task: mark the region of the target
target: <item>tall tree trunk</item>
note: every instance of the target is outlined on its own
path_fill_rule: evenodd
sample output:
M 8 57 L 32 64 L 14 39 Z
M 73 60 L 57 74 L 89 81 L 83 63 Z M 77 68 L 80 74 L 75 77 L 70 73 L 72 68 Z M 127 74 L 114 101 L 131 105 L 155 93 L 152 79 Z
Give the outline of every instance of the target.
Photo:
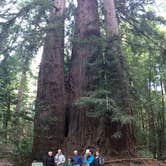
M 64 18 L 65 0 L 54 0 L 54 7 L 52 8 L 50 17 L 49 24 L 45 40 L 43 53 L 41 62 L 40 67 L 38 83 L 38 87 L 36 105 L 36 110 L 34 126 L 34 135 L 33 154 L 36 159 L 42 159 L 46 156 L 49 149 L 61 147 L 64 137 L 65 116 L 64 105 Z
M 99 20 L 97 2 L 96 0 L 89 1 L 87 0 L 78 0 L 77 14 L 76 19 L 76 26 L 75 39 L 72 58 L 71 75 L 74 94 L 74 98 L 78 98 L 82 95 L 83 89 L 84 91 L 87 87 L 88 78 L 87 75 L 86 66 L 88 62 L 88 58 L 91 58 L 98 50 L 97 44 L 96 43 L 95 40 L 97 40 L 100 34 L 99 25 Z M 90 45 L 91 44 L 95 44 L 94 46 Z
M 16 112 L 19 113 L 20 113 L 20 112 L 22 108 L 23 97 L 24 91 L 24 84 L 26 80 L 26 71 L 22 71 L 20 83 L 18 91 L 17 103 L 16 108 Z
M 13 136 L 12 136 L 14 140 L 13 140 L 16 146 L 19 146 L 20 137 L 19 134 L 21 131 L 20 121 L 19 114 L 21 113 L 22 109 L 23 100 L 25 84 L 26 78 L 26 70 L 25 65 L 22 70 L 23 70 L 21 76 L 20 82 L 18 90 L 17 102 L 15 112 L 15 118 L 13 123 L 14 125 L 13 132 Z
M 160 80 L 161 94 L 161 106 L 160 110 L 161 109 L 158 114 L 161 114 L 157 116 L 161 117 L 160 118 L 160 121 L 158 123 L 158 158 L 161 159 L 162 159 L 164 153 L 165 145 L 165 140 L 164 142 L 165 138 L 165 107 L 164 92 L 163 80 L 161 68 L 159 67 L 160 76 Z
M 6 111 L 4 116 L 3 123 L 4 137 L 5 143 L 7 143 L 8 137 L 8 127 L 9 121 L 11 117 L 10 118 L 11 114 L 10 116 L 11 112 L 10 108 L 11 106 L 11 99 L 10 92 L 7 92 L 6 97 Z
M 110 72 L 110 74 L 108 74 L 108 80 L 110 80 L 110 84 L 112 96 L 118 106 L 120 106 L 122 112 L 128 115 L 128 116 L 132 116 L 132 110 L 130 105 L 129 88 L 129 84 L 125 62 L 125 60 L 123 56 L 121 42 L 119 31 L 118 23 L 116 13 L 115 3 L 114 0 L 104 0 L 104 10 L 105 14 L 106 30 L 107 42 L 106 59 L 106 63 L 107 67 Z M 114 143 L 115 147 L 118 151 L 126 151 L 130 153 L 133 153 L 134 149 L 134 134 L 132 124 L 126 124 L 121 127 L 121 125 L 117 123 L 118 124 L 112 124 L 113 128 L 117 128 L 118 131 L 120 127 L 122 135 L 120 139 L 114 139 Z M 108 133 L 111 133 L 110 129 L 108 129 Z
M 156 145 L 157 141 L 156 143 L 155 127 L 154 114 L 154 113 L 152 105 L 151 89 L 152 89 L 151 85 L 152 81 L 151 64 L 150 67 L 149 80 L 147 84 L 148 84 L 148 100 L 147 104 L 148 116 L 149 134 L 149 149 L 153 154 L 154 158 L 156 158 L 156 151 L 157 153 Z M 158 117 L 159 119 L 159 114 Z
M 83 94 L 89 90 L 93 90 L 92 84 L 95 80 L 93 76 L 93 70 L 88 66 L 89 60 L 95 61 L 98 55 L 99 48 L 97 42 L 98 44 L 98 38 L 100 34 L 99 25 L 99 20 L 98 11 L 97 0 L 78 0 L 78 4 L 77 11 L 75 19 L 76 21 L 75 26 L 76 24 L 75 38 L 73 44 L 72 64 L 71 65 L 70 76 L 71 92 L 70 98 L 72 103 L 76 100 L 80 98 Z M 69 149 L 73 148 L 77 148 L 82 150 L 88 146 L 95 146 L 96 142 L 95 139 L 97 128 L 96 122 L 94 119 L 87 117 L 87 109 L 85 108 L 77 109 L 72 107 L 69 111 L 70 111 L 70 120 L 68 137 L 68 141 L 71 146 Z
M 9 74 L 7 69 L 6 67 L 7 57 L 5 57 L 3 61 L 3 62 L 5 65 L 3 69 L 5 71 L 3 72 L 7 74 L 8 77 L 5 78 L 5 86 L 6 84 L 5 92 L 5 103 L 4 112 L 5 110 L 3 117 L 3 122 L 2 127 L 4 131 L 3 135 L 4 143 L 7 143 L 8 141 L 8 132 L 9 122 L 11 118 L 11 89 L 7 87 L 10 87 L 11 85 L 11 81 L 9 76 L 8 75 Z

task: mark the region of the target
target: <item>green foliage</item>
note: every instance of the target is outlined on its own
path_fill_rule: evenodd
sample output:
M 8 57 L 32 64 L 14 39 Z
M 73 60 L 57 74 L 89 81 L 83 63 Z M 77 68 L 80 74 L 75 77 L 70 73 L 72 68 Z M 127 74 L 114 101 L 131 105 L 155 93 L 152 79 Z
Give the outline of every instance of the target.
M 32 136 L 28 138 L 26 137 L 21 140 L 18 146 L 17 145 L 13 151 L 13 152 L 12 156 L 11 156 L 18 166 L 22 166 L 27 164 L 29 161 L 29 157 L 31 156 L 32 150 Z
M 134 112 L 136 116 L 136 130 L 137 146 L 142 147 L 141 151 L 146 153 L 151 156 L 152 153 L 154 157 L 160 158 L 164 153 L 165 149 L 165 133 L 165 127 L 164 123 L 165 115 L 165 93 L 163 93 L 165 89 L 164 85 L 163 69 L 165 65 L 165 61 L 162 54 L 163 50 L 164 50 L 166 37 L 164 31 L 161 31 L 159 24 L 165 24 L 164 19 L 156 17 L 154 13 L 150 11 L 150 12 L 143 15 L 139 15 L 132 20 L 136 22 L 131 23 L 128 19 L 127 23 L 122 24 L 123 29 L 122 30 L 124 37 L 123 43 L 124 49 L 128 63 L 131 85 L 132 102 Z M 161 22 L 157 25 L 156 22 Z
M 130 116 L 123 111 L 116 105 L 115 101 L 111 98 L 111 94 L 110 91 L 109 91 L 101 89 L 90 93 L 88 93 L 86 97 L 83 97 L 75 102 L 74 105 L 75 106 L 79 108 L 81 108 L 88 109 L 87 116 L 97 118 L 110 116 L 109 117 L 112 122 L 119 122 L 122 126 L 127 124 L 131 124 L 133 122 L 134 118 L 133 116 Z M 117 134 L 115 132 L 115 136 L 118 135 L 120 136 L 119 132 L 118 130 Z
M 75 102 L 75 106 L 79 107 L 88 107 L 88 110 L 87 115 L 91 117 L 99 117 L 103 116 L 107 113 L 108 113 L 119 110 L 118 109 L 117 106 L 116 106 L 114 101 L 112 100 L 110 96 L 110 92 L 105 90 L 101 90 L 103 89 L 99 90 L 90 93 L 89 92 L 87 97 L 83 97 L 79 100 Z
M 1 6 L 0 17 L 0 35 L 1 39 L 0 44 L 1 49 L 0 50 L 0 134 L 1 144 L 8 144 L 14 148 L 13 154 L 15 159 L 19 162 L 26 160 L 30 154 L 32 146 L 32 137 L 34 112 L 32 112 L 34 105 L 34 99 L 35 93 L 32 97 L 29 90 L 29 81 L 33 79 L 34 71 L 30 71 L 30 66 L 33 58 L 37 53 L 39 47 L 41 47 L 47 26 L 47 22 L 49 15 L 48 13 L 50 8 L 51 3 L 45 0 L 41 1 L 29 1 L 3 1 L 0 6 Z M 23 96 L 19 102 L 19 93 L 22 93 Z M 18 113 L 17 106 L 20 101 L 20 108 Z
M 89 58 L 86 64 L 88 72 L 94 75 L 95 84 L 89 85 L 90 92 L 84 94 L 80 100 L 76 101 L 74 106 L 88 109 L 87 116 L 97 118 L 106 118 L 110 121 L 120 123 L 122 128 L 124 125 L 134 123 L 138 150 L 142 156 L 164 158 L 166 151 L 165 111 L 166 91 L 166 42 L 165 28 L 166 20 L 162 17 L 156 16 L 152 6 L 155 0 L 120 0 L 116 1 L 117 14 L 119 19 L 121 36 L 123 49 L 127 64 L 130 83 L 131 107 L 132 105 L 134 117 L 125 114 L 121 106 L 113 96 L 117 91 L 116 87 L 112 87 L 110 76 L 110 70 L 109 66 L 113 65 L 113 60 L 108 61 L 105 56 L 106 44 L 106 39 L 103 20 L 103 5 L 101 0 L 99 4 L 100 10 L 101 38 L 92 38 L 85 41 L 77 41 L 74 37 L 75 28 L 74 16 L 76 12 L 76 6 L 70 1 L 65 13 L 66 21 L 66 25 L 65 36 L 67 41 L 65 45 L 65 75 L 68 76 L 71 63 L 71 51 L 74 44 L 80 47 L 88 43 L 90 47 L 94 46 L 94 55 Z M 31 150 L 33 134 L 34 99 L 29 93 L 28 76 L 23 83 L 24 91 L 21 112 L 16 113 L 16 106 L 18 103 L 18 88 L 20 84 L 21 76 L 22 72 L 30 75 L 30 80 L 33 79 L 32 75 L 34 74 L 30 66 L 32 59 L 37 53 L 38 49 L 43 45 L 43 40 L 46 34 L 49 21 L 49 12 L 52 7 L 52 1 L 42 0 L 26 0 L 22 1 L 6 0 L 2 0 L 0 6 L 2 10 L 0 12 L 0 105 L 0 143 L 4 144 L 9 143 L 12 147 L 14 144 L 14 159 L 18 161 L 18 164 L 23 164 L 31 154 Z M 52 119 L 43 120 L 43 125 L 56 121 L 58 119 L 54 118 Z M 117 131 L 111 136 L 117 139 L 121 137 L 122 133 Z M 16 144 L 18 134 L 21 136 L 19 144 Z M 40 106 L 39 111 L 42 111 L 48 108 Z M 18 126 L 15 126 L 15 119 L 18 119 Z M 94 45 L 99 49 L 98 51 Z
M 138 154 L 142 157 L 153 158 L 153 154 L 147 149 L 146 150 L 143 146 L 143 150 L 138 150 Z
M 17 73 L 18 67 L 18 61 L 17 57 L 13 57 L 9 59 L 5 59 L 1 62 L 0 67 L 0 103 L 1 121 L 4 123 L 1 123 L 1 127 L 3 132 L 2 137 L 3 135 L 2 140 L 6 140 L 8 130 L 7 125 L 11 118 L 11 110 L 14 105 L 15 105 L 16 101 L 16 97 L 17 93 L 14 91 L 17 89 L 18 83 Z

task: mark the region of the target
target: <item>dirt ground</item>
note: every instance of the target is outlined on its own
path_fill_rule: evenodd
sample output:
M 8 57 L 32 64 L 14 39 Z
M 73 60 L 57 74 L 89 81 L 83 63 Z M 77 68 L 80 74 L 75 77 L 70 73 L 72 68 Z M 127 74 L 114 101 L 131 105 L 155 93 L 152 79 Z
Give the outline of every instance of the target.
M 105 165 L 108 166 L 166 166 L 166 163 L 151 159 L 143 159 L 139 158 L 136 158 L 132 159 L 119 159 L 107 161 Z
M 13 164 L 12 164 L 8 161 L 5 159 L 1 159 L 0 162 L 0 166 L 13 166 Z
M 135 158 L 137 159 L 133 158 L 135 159 L 116 159 L 108 161 L 106 161 L 105 166 L 166 166 L 166 163 L 151 159 L 147 159 Z M 10 161 L 4 160 L 0 160 L 0 166 L 15 166 L 9 162 Z

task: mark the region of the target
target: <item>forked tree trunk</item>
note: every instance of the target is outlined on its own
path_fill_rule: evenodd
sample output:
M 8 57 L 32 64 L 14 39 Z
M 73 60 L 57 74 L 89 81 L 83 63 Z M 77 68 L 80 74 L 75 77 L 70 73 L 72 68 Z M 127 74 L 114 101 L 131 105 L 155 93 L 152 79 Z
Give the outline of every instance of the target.
M 99 52 L 98 43 L 98 38 L 100 34 L 99 25 L 99 20 L 98 11 L 97 0 L 77 0 L 78 4 L 76 16 L 76 24 L 75 38 L 73 44 L 72 65 L 71 63 L 70 80 L 71 87 L 70 96 L 70 102 L 72 103 L 81 97 L 85 92 L 89 90 L 93 90 L 92 85 L 94 81 L 93 76 L 93 71 L 88 67 L 88 62 L 93 56 L 94 60 L 98 56 Z M 83 108 L 79 109 L 78 108 L 70 107 L 70 120 L 68 138 L 67 142 L 70 147 L 69 150 L 76 148 L 82 150 L 88 146 L 92 146 L 95 145 L 96 141 L 97 123 L 94 119 L 87 117 L 87 108 Z
M 34 158 L 40 160 L 44 158 L 50 148 L 51 149 L 57 148 L 61 146 L 64 138 L 64 120 L 65 116 L 64 109 L 64 16 L 65 0 L 54 0 L 54 6 L 51 11 L 51 15 L 50 17 L 49 24 L 45 40 L 43 53 L 41 62 L 40 67 L 38 83 L 38 87 L 36 105 L 36 110 L 34 126 L 34 134 L 33 155 Z
M 130 104 L 129 91 L 129 84 L 127 76 L 127 70 L 125 66 L 125 61 L 123 56 L 121 43 L 118 24 L 116 13 L 115 3 L 114 0 L 104 0 L 104 8 L 105 16 L 106 28 L 107 42 L 106 63 L 107 67 L 110 71 L 110 73 L 108 77 L 110 81 L 111 79 L 110 84 L 112 96 L 118 106 L 120 106 L 122 112 L 123 114 L 123 112 L 129 116 L 132 116 L 132 112 Z M 120 139 L 115 139 L 110 142 L 114 142 L 115 149 L 116 149 L 121 152 L 126 151 L 132 153 L 134 149 L 134 138 L 133 129 L 131 124 L 126 124 L 121 127 L 119 123 L 115 124 L 111 124 L 116 132 L 115 128 L 120 129 L 122 133 L 122 135 Z M 108 131 L 106 132 L 109 132 L 109 128 Z M 111 136 L 110 139 L 112 139 Z

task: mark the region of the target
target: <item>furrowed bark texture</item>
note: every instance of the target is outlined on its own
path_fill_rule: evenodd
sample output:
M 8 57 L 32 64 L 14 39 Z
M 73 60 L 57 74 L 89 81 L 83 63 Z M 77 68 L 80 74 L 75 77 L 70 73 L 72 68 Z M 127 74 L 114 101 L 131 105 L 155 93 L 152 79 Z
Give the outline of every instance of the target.
M 121 111 L 122 111 L 129 116 L 132 116 L 132 110 L 130 105 L 129 88 L 128 84 L 129 85 L 125 60 L 124 56 L 123 56 L 121 43 L 117 18 L 116 13 L 115 3 L 114 0 L 104 0 L 104 6 L 105 18 L 106 26 L 107 44 L 107 48 L 106 57 L 107 61 L 111 63 L 108 68 L 110 69 L 110 75 L 109 75 L 111 82 L 111 90 L 112 96 L 116 103 L 117 104 L 121 107 Z M 116 128 L 121 130 L 122 134 L 122 136 L 120 139 L 114 140 L 115 149 L 119 151 L 126 151 L 130 153 L 133 153 L 134 149 L 134 137 L 133 128 L 132 124 L 125 124 L 121 129 L 120 124 L 112 124 L 114 129 Z
M 47 154 L 48 149 L 55 149 L 61 146 L 63 142 L 64 138 L 65 114 L 64 107 L 64 48 L 64 16 L 65 0 L 54 0 L 54 7 L 51 11 L 51 15 L 50 17 L 48 29 L 45 40 L 43 53 L 41 62 L 40 67 L 38 83 L 38 87 L 36 105 L 36 110 L 34 126 L 34 135 L 33 156 L 34 158 L 39 160 L 43 159 Z
M 89 65 L 89 62 L 94 62 L 98 58 L 102 59 L 102 55 L 100 56 L 100 41 L 99 43 L 100 33 L 97 0 L 77 0 L 78 4 L 75 20 L 75 35 L 73 45 L 71 64 L 69 78 L 67 81 L 70 85 L 68 89 L 64 87 L 64 10 L 65 4 L 64 0 L 55 0 L 54 7 L 51 14 L 49 27 L 46 37 L 42 59 L 40 67 L 36 105 L 36 113 L 35 118 L 33 155 L 37 159 L 43 159 L 49 149 L 55 150 L 60 147 L 68 154 L 75 149 L 82 151 L 89 147 L 94 148 L 99 148 L 105 153 L 109 154 L 113 151 L 119 152 L 124 151 L 132 152 L 134 149 L 134 138 L 133 129 L 131 124 L 125 124 L 122 128 L 120 123 L 113 123 L 103 118 L 94 118 L 86 116 L 89 110 L 89 107 L 79 108 L 75 107 L 73 104 L 83 96 L 86 92 L 90 92 L 95 90 L 97 84 L 96 79 L 96 72 L 94 70 L 93 65 Z M 123 57 L 117 19 L 115 9 L 115 5 L 113 0 L 104 0 L 105 18 L 106 24 L 107 44 L 106 59 L 109 63 L 108 67 L 110 72 L 108 76 L 110 80 L 112 97 L 115 100 L 116 104 L 120 106 L 122 111 L 128 115 L 132 116 L 132 111 L 130 106 L 128 80 L 126 72 L 124 56 Z M 123 136 L 119 139 L 113 139 L 112 135 L 120 129 Z
M 70 95 L 71 103 L 73 103 L 80 98 L 83 94 L 89 90 L 93 90 L 92 86 L 91 86 L 94 82 L 93 74 L 91 68 L 87 67 L 88 62 L 94 55 L 94 57 L 98 56 L 99 48 L 97 42 L 100 35 L 99 24 L 98 8 L 96 0 L 77 0 L 78 4 L 77 11 L 75 19 L 76 20 L 75 27 L 76 25 L 75 38 L 73 44 L 72 61 L 70 73 L 70 82 L 71 86 Z M 84 150 L 86 147 L 91 146 L 93 147 L 98 144 L 96 142 L 98 123 L 96 119 L 88 117 L 87 114 L 88 108 L 76 108 L 69 104 L 70 106 L 70 120 L 68 133 L 67 140 L 68 145 L 70 150 L 75 148 L 77 149 Z

